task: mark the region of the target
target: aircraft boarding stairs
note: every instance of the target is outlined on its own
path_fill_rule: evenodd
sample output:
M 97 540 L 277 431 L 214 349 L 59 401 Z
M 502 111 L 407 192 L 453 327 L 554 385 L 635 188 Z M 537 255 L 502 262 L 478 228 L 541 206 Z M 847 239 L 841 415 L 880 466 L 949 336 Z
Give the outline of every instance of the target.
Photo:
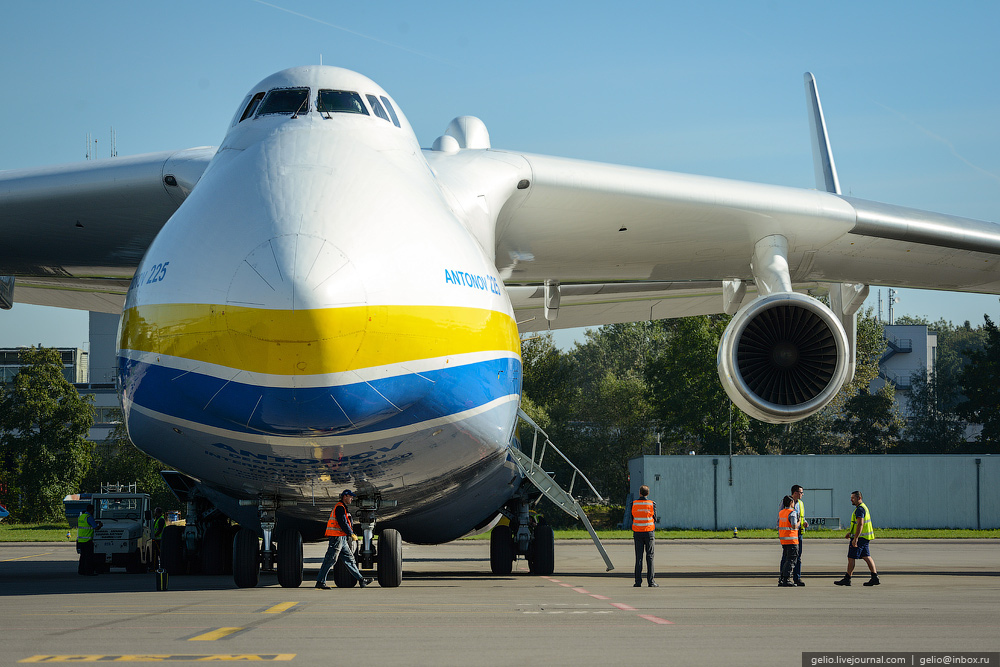
M 589 520 L 577 500 L 571 495 L 578 476 L 583 480 L 599 500 L 603 499 L 586 477 L 551 441 L 545 432 L 520 408 L 517 415 L 533 428 L 534 432 L 530 455 L 515 447 L 510 447 L 510 452 L 527 479 L 546 497 L 570 516 L 581 521 L 584 525 L 605 562 L 609 571 L 614 569 L 613 564 Z M 568 492 L 559 486 L 542 467 L 542 463 L 549 447 L 573 470 Z M 544 439 L 539 451 L 538 445 L 539 433 Z

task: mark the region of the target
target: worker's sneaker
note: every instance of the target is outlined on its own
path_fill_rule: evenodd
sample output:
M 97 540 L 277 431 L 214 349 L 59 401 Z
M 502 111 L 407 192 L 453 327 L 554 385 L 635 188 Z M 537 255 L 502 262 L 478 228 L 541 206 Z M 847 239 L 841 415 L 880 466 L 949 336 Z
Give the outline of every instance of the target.
M 365 577 L 365 578 L 360 579 L 359 584 L 361 588 L 365 588 L 366 587 L 373 582 L 372 578 Z
M 777 585 L 780 587 L 795 587 L 795 584 L 789 581 L 782 581 Z
M 875 574 L 871 576 L 871 579 L 863 584 L 865 586 L 873 586 L 880 585 L 880 581 L 878 576 L 879 575 Z
M 796 586 L 803 587 L 807 585 L 801 579 L 797 579 L 794 581 L 794 585 Z
M 641 582 L 637 582 L 632 586 L 635 587 L 641 587 Z
M 851 579 L 849 576 L 845 576 L 843 579 L 833 582 L 836 584 L 834 585 L 843 586 L 850 586 L 851 584 Z
M 325 590 L 330 590 L 330 587 L 324 582 L 318 582 L 315 584 L 315 588 Z
M 659 587 L 658 583 L 657 583 L 654 581 L 648 583 L 648 587 Z

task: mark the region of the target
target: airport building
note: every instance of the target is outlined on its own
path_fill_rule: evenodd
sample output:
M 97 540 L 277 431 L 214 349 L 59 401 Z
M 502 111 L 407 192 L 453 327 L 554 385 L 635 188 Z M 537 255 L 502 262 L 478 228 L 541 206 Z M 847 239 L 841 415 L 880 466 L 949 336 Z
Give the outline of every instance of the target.
M 631 498 L 637 498 L 640 485 L 650 486 L 650 499 L 657 503 L 656 527 L 716 530 L 775 528 L 780 501 L 794 483 L 803 486 L 806 517 L 814 527 L 848 527 L 852 510 L 850 492 L 859 489 L 872 513 L 875 528 L 923 528 L 1000 529 L 1000 455 L 821 455 L 735 456 L 675 455 L 637 457 L 629 462 Z
M 919 374 L 926 381 L 935 368 L 937 348 L 937 334 L 929 331 L 927 325 L 895 325 L 885 324 L 883 328 L 883 334 L 886 341 L 886 349 L 879 362 L 879 376 L 870 383 L 870 391 L 874 393 L 887 384 L 893 384 L 896 394 L 896 402 L 903 417 L 910 417 L 909 396 L 913 376 Z
M 87 381 L 89 373 L 89 356 L 87 351 L 77 348 L 56 348 L 60 355 L 63 368 L 63 374 L 67 381 L 74 384 Z M 21 351 L 26 348 L 0 348 L 0 383 L 8 383 L 19 373 L 23 365 L 21 358 Z

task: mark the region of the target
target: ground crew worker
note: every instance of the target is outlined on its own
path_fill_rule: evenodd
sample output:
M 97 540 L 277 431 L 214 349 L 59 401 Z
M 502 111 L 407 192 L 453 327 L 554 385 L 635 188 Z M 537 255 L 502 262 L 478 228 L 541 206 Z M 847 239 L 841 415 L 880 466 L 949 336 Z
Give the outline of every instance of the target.
M 793 583 L 797 586 L 806 586 L 801 577 L 801 573 L 803 546 L 803 537 L 804 531 L 809 525 L 805 517 L 805 513 L 804 504 L 801 499 L 804 493 L 802 485 L 795 484 L 791 488 L 791 496 L 794 502 L 793 506 L 796 510 L 799 520 L 798 536 L 797 559 L 794 566 L 792 576 Z
M 356 495 L 349 489 L 343 491 L 328 520 L 325 534 L 329 539 L 329 545 L 314 587 L 326 590 L 330 588 L 326 582 L 327 575 L 341 554 L 348 570 L 363 588 L 372 582 L 371 578 L 363 577 L 358 569 L 353 552 L 353 542 L 360 538 L 353 533 L 353 522 L 347 507 Z
M 642 561 L 645 553 L 647 573 L 647 583 L 649 587 L 658 587 L 655 578 L 653 561 L 654 555 L 655 502 L 648 499 L 649 487 L 643 484 L 639 489 L 640 499 L 633 501 L 631 509 L 633 535 L 635 551 L 635 580 L 634 587 L 641 587 Z
M 850 586 L 856 559 L 864 559 L 870 571 L 870 580 L 862 585 L 867 586 L 874 586 L 880 584 L 879 578 L 874 561 L 870 554 L 869 543 L 874 537 L 874 529 L 870 512 L 862 499 L 861 491 L 853 491 L 851 495 L 851 503 L 856 507 L 852 515 L 849 530 L 845 536 L 849 541 L 847 572 L 843 579 L 833 582 L 837 585 L 844 586 Z
M 166 522 L 162 508 L 158 507 L 154 509 L 154 518 L 152 535 L 153 543 L 153 552 L 152 567 L 154 571 L 159 569 L 160 565 L 161 552 L 163 532 L 164 531 Z
M 102 527 L 102 523 L 95 520 L 94 515 L 95 508 L 93 504 L 88 504 L 78 518 L 77 548 L 80 555 L 78 567 L 78 575 L 94 576 L 98 574 L 94 560 L 94 531 Z
M 790 496 L 784 496 L 781 509 L 778 515 L 778 526 L 779 538 L 782 548 L 782 555 L 778 585 L 782 587 L 793 587 L 797 586 L 791 580 L 793 570 L 798 557 L 798 547 L 799 541 L 798 537 L 799 521 L 797 510 L 793 507 L 794 499 Z

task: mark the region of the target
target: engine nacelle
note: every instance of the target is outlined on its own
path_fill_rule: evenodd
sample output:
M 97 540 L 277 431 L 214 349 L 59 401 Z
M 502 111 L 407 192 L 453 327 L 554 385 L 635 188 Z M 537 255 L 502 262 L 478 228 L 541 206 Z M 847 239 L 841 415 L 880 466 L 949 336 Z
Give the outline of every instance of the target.
M 720 378 L 729 397 L 741 410 L 763 422 L 786 423 L 804 419 L 827 405 L 851 376 L 849 341 L 842 324 L 830 309 L 814 298 L 798 293 L 782 292 L 755 299 L 738 311 L 726 329 L 720 342 L 717 361 Z

